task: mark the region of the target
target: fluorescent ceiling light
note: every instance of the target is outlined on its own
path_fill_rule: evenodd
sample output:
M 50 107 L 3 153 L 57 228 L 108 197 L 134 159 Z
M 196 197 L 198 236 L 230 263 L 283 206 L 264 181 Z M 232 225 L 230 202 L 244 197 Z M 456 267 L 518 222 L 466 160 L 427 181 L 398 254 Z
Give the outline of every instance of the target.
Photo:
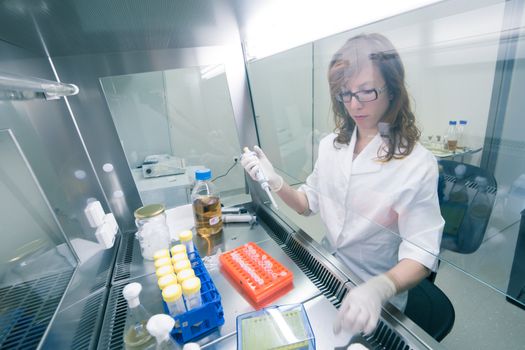
M 245 33 L 246 54 L 248 59 L 260 58 L 325 37 L 367 24 L 440 1 L 441 0 L 406 0 L 402 1 L 380 0 L 357 1 L 339 0 L 310 1 L 304 0 L 275 0 L 273 1 L 266 1 L 264 5 L 248 18 Z

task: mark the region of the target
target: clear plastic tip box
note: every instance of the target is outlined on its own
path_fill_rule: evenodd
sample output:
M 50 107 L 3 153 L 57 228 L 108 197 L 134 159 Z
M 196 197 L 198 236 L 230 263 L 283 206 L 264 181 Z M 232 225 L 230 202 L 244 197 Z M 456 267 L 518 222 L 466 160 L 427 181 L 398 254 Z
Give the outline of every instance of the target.
M 182 326 L 174 328 L 171 332 L 171 336 L 179 343 L 185 343 L 200 337 L 212 331 L 218 327 L 224 324 L 224 313 L 221 302 L 221 297 L 201 259 L 196 249 L 192 252 L 187 254 L 195 274 L 201 280 L 201 293 L 202 305 L 199 307 L 173 317 L 176 323 Z M 164 312 L 169 315 L 169 311 L 165 302 L 163 301 Z
M 286 349 L 315 350 L 315 338 L 313 333 L 306 312 L 302 304 L 291 304 L 293 305 L 272 306 L 253 312 L 241 315 L 237 317 L 237 349 L 241 350 Z

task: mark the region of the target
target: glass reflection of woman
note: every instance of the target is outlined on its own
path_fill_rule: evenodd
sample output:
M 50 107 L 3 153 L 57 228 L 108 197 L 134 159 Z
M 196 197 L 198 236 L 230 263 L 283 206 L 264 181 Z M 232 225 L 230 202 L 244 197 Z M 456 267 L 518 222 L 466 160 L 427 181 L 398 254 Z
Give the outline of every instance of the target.
M 332 57 L 328 72 L 331 99 L 336 125 L 334 132 L 321 140 L 317 160 L 313 171 L 298 190 L 291 188 L 275 171 L 261 149 L 255 146 L 254 151 L 243 157 L 242 164 L 253 179 L 257 170 L 261 169 L 269 180 L 270 187 L 289 206 L 304 216 L 319 212 L 327 230 L 326 238 L 335 252 L 335 256 L 346 264 L 364 282 L 350 291 L 344 299 L 334 324 L 334 330 L 337 334 L 342 328 L 354 332 L 371 333 L 376 326 L 382 305 L 388 300 L 403 311 L 406 304 L 407 290 L 416 285 L 437 267 L 437 258 L 444 222 L 440 214 L 437 193 L 438 167 L 434 156 L 418 143 L 420 132 L 416 126 L 405 85 L 405 72 L 398 53 L 389 40 L 380 34 L 364 34 L 349 39 Z

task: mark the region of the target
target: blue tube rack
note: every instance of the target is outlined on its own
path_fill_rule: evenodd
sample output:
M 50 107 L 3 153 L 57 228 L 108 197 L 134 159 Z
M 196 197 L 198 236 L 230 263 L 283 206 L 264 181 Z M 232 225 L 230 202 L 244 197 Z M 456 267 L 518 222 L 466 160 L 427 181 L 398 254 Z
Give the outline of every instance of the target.
M 195 247 L 194 252 L 187 254 L 196 276 L 201 280 L 201 294 L 202 306 L 195 308 L 173 317 L 175 321 L 181 327 L 175 328 L 171 331 L 171 336 L 180 344 L 194 340 L 214 330 L 218 327 L 224 324 L 224 313 L 221 302 L 221 297 L 200 257 Z M 163 300 L 164 313 L 169 314 L 167 305 Z

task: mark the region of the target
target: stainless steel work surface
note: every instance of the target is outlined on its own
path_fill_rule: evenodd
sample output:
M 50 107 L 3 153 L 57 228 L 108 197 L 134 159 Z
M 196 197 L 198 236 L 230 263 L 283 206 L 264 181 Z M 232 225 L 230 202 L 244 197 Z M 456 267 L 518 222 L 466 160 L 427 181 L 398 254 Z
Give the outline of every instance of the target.
M 241 314 L 247 313 L 268 305 L 299 303 L 309 299 L 320 294 L 319 290 L 273 240 L 268 240 L 257 244 L 276 260 L 289 269 L 293 274 L 293 288 L 283 295 L 273 300 L 266 304 L 260 305 L 253 304 L 240 288 L 230 280 L 229 276 L 217 269 L 209 272 L 222 298 L 222 303 L 224 311 L 225 324 L 221 328 L 221 334 L 226 335 L 236 331 L 236 317 Z
M 322 294 L 316 297 L 303 303 L 312 329 L 314 333 L 317 349 L 332 349 L 336 346 L 341 346 L 348 343 L 352 335 L 346 332 L 342 332 L 336 336 L 333 334 L 332 325 L 337 313 L 337 309 Z M 224 350 L 237 349 L 237 334 L 232 334 L 232 335 L 219 341 L 204 347 L 202 349 L 213 350 Z
M 264 305 L 253 305 L 243 293 L 217 266 L 209 268 L 209 272 L 215 285 L 221 295 L 224 312 L 225 324 L 209 335 L 198 341 L 202 345 L 209 343 L 232 334 L 236 331 L 236 317 L 241 314 L 253 311 L 257 308 L 272 304 L 283 304 L 298 303 L 320 294 L 319 290 L 285 253 L 279 245 L 269 238 L 264 227 L 257 225 L 252 227 L 248 224 L 231 224 L 224 227 L 223 232 L 208 239 L 196 236 L 194 241 L 203 257 L 210 254 L 216 254 L 220 248 L 221 252 L 233 249 L 248 242 L 255 242 L 271 256 L 289 269 L 294 274 L 293 287 L 284 294 Z M 126 309 L 126 303 L 122 296 L 122 290 L 125 284 L 132 282 L 138 282 L 142 284 L 143 288 L 140 299 L 144 306 L 153 314 L 163 312 L 160 292 L 157 286 L 157 281 L 154 271 L 153 263 L 142 259 L 138 243 L 131 234 L 123 239 L 129 242 L 123 247 L 129 249 L 126 260 L 120 257 L 122 263 L 129 261 L 132 266 L 128 268 L 128 277 L 124 279 L 117 279 L 117 283 L 111 288 L 100 338 L 99 349 L 118 348 L 123 345 L 122 340 Z M 124 265 L 116 268 L 124 269 Z

